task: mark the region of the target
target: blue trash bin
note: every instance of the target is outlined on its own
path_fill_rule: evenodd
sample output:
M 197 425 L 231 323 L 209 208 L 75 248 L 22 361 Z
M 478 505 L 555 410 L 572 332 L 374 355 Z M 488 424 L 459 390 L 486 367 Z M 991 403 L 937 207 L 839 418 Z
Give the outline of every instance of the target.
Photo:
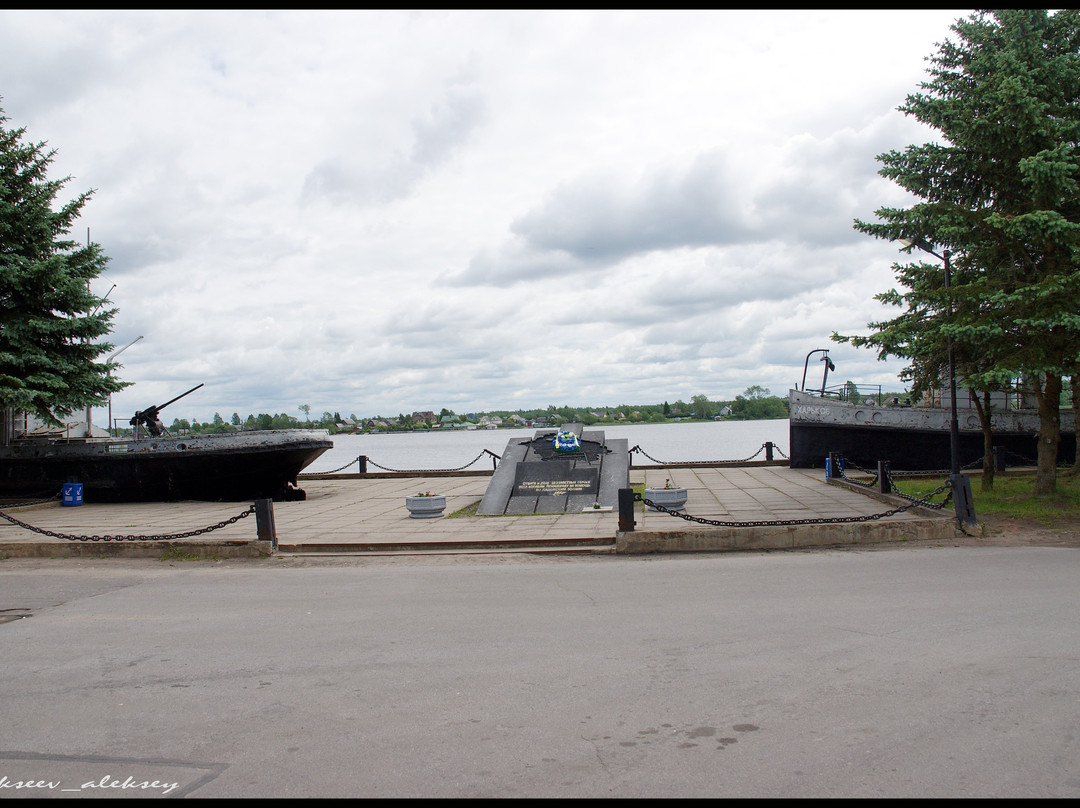
M 62 491 L 61 504 L 64 506 L 79 506 L 83 504 L 83 485 L 80 483 L 67 483 L 62 486 Z

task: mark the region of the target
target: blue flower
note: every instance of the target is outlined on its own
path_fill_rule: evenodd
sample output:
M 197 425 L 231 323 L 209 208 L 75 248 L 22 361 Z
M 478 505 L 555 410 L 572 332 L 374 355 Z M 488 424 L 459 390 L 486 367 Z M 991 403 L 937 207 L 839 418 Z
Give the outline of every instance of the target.
M 580 449 L 580 441 L 575 433 L 567 431 L 556 432 L 556 434 L 553 439 L 552 444 L 555 451 L 566 452 L 572 452 Z

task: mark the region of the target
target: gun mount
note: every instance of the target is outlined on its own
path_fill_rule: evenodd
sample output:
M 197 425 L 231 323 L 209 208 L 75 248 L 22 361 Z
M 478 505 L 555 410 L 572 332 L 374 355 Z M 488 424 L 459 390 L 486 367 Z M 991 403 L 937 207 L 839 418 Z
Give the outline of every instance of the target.
M 160 410 L 202 387 L 204 382 L 178 396 L 160 405 L 153 406 L 141 411 L 137 411 L 130 421 L 131 426 L 136 429 L 136 435 L 140 425 L 144 425 L 152 437 L 159 437 L 166 431 L 158 416 Z

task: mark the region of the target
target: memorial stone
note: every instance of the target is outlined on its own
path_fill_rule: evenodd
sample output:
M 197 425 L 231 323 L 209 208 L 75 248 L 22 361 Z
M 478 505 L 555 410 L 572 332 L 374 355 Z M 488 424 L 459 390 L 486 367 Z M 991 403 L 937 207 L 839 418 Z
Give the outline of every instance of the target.
M 618 490 L 629 486 L 629 455 L 627 439 L 606 440 L 603 430 L 585 430 L 581 423 L 564 424 L 559 430 L 540 430 L 529 440 L 514 439 L 509 442 L 476 513 L 482 515 L 579 512 L 596 506 L 617 509 Z M 567 440 L 566 432 L 573 433 L 577 441 Z

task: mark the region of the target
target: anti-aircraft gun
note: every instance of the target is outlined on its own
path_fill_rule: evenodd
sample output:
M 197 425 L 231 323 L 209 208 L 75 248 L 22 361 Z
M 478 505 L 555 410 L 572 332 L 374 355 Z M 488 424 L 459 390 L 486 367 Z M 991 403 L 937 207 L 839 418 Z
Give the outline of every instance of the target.
M 136 438 L 138 433 L 138 426 L 144 425 L 151 436 L 158 437 L 162 435 L 165 429 L 159 418 L 159 412 L 167 406 L 184 397 L 202 387 L 203 383 L 160 405 L 153 406 L 145 410 L 136 412 L 134 417 L 130 419 L 131 426 L 135 428 Z

